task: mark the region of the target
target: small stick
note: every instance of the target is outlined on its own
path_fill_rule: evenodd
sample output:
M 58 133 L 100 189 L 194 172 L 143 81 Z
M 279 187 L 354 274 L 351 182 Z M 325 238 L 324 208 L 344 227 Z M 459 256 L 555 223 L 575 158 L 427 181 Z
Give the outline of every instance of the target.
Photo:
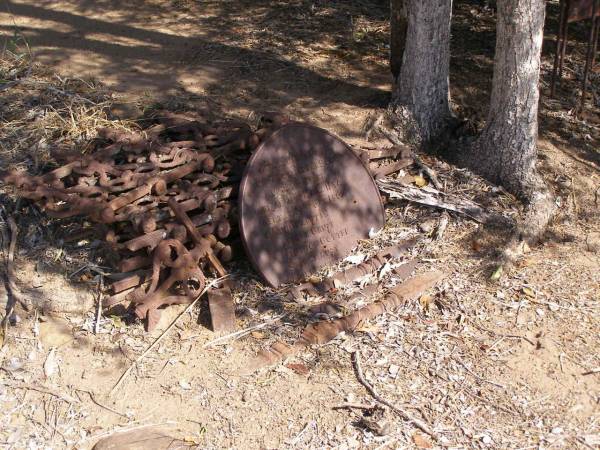
M 8 290 L 14 299 L 14 300 L 19 302 L 23 308 L 27 311 L 29 310 L 28 300 L 24 297 L 18 288 L 15 281 L 14 256 L 17 242 L 18 228 L 13 216 L 10 216 L 6 219 L 10 229 L 10 240 L 7 264 L 7 284 Z M 11 305 L 15 305 L 13 301 Z
M 581 374 L 584 375 L 589 375 L 593 374 L 600 373 L 600 367 L 597 367 L 583 373 Z
M 103 275 L 99 275 L 100 277 L 98 284 L 98 301 L 96 319 L 94 329 L 94 334 L 98 334 L 99 332 L 100 322 L 102 314 L 102 301 L 103 279 Z
M 529 338 L 525 336 L 520 335 L 516 335 L 506 334 L 507 335 L 497 334 L 500 336 L 507 338 L 520 339 L 524 340 L 530 344 L 534 346 L 536 346 L 536 343 L 534 342 Z
M 558 357 L 560 365 L 561 372 L 564 373 L 563 363 L 562 359 L 563 359 L 564 354 L 561 352 Z
M 461 361 L 457 359 L 454 360 L 459 363 L 467 372 L 480 381 L 485 382 L 486 382 L 492 385 L 503 389 L 508 389 L 504 385 L 488 380 L 476 374 L 472 371 Z
M 253 331 L 261 329 L 279 320 L 284 316 L 282 314 L 268 321 L 231 333 L 210 341 L 202 346 L 203 349 L 216 345 L 220 344 L 229 339 L 238 338 L 242 337 L 248 334 Z
M 414 162 L 430 179 L 435 188 L 441 191 L 443 188 L 442 184 L 440 183 L 434 170 L 429 167 L 421 160 L 417 154 L 413 155 Z
M 136 359 L 120 377 L 109 393 L 110 396 L 120 386 L 131 371 L 168 333 L 183 315 L 187 314 L 195 305 L 204 294 L 211 288 L 216 285 L 226 277 L 222 277 L 209 282 L 192 303 L 190 303 L 184 311 L 174 319 L 171 323 L 155 341 Z
M 387 406 L 398 414 L 410 423 L 414 424 L 417 428 L 437 440 L 436 434 L 429 428 L 429 426 L 422 421 L 414 417 L 405 410 L 394 405 L 379 395 L 371 385 L 365 380 L 360 363 L 360 351 L 358 350 L 352 353 L 352 362 L 358 380 L 367 390 L 372 397 L 379 402 Z
M 2 255 L 2 262 L 6 264 L 8 250 L 7 250 L 9 239 L 5 224 L 6 224 L 6 220 L 3 219 L 5 210 L 1 204 L 0 206 L 0 219 L 2 219 L 2 223 L 0 225 L 0 234 L 1 244 L 0 251 Z M 5 314 L 0 323 L 0 348 L 6 344 L 6 337 L 8 333 L 8 325 L 9 319 L 13 312 L 13 302 L 7 302 Z M 1 278 L 3 289 L 8 296 L 10 293 L 10 287 L 8 286 L 8 282 L 3 275 Z
M 308 428 L 316 423 L 315 421 L 311 421 L 307 423 L 299 433 L 298 433 L 296 437 L 290 441 L 290 446 L 295 446 L 300 440 L 303 435 L 308 429 Z
M 373 404 L 365 404 L 347 403 L 343 403 L 341 404 L 332 406 L 332 409 L 363 409 L 367 410 L 372 409 L 377 405 Z
M 98 406 L 124 418 L 129 419 L 129 417 L 125 414 L 121 413 L 118 411 L 103 404 L 96 400 L 96 399 L 92 392 L 87 390 L 76 389 L 77 391 L 87 393 L 92 401 L 92 402 Z
M 9 386 L 13 388 L 20 389 L 33 390 L 45 394 L 51 395 L 68 403 L 80 403 L 80 401 L 75 398 L 68 395 L 50 389 L 44 386 L 39 386 L 31 384 L 25 383 L 13 383 L 4 381 L 3 384 Z

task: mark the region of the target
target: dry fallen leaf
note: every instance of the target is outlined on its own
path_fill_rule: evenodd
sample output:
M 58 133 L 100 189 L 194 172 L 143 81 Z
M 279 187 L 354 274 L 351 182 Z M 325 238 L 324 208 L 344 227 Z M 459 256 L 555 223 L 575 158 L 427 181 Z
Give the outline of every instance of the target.
M 428 311 L 430 310 L 430 306 L 432 302 L 432 296 L 425 294 L 419 298 L 419 302 L 421 306 L 424 311 Z
M 472 248 L 475 252 L 481 252 L 483 246 L 481 242 L 477 240 L 473 240 L 471 244 Z
M 310 370 L 306 365 L 298 363 L 290 363 L 286 364 L 286 367 L 292 370 L 297 374 L 307 376 L 310 372 Z
M 525 295 L 531 298 L 533 298 L 537 295 L 535 295 L 535 291 L 532 288 L 528 287 L 523 287 L 522 290 Z
M 384 278 L 386 274 L 388 274 L 392 269 L 391 265 L 389 263 L 387 261 L 381 269 L 378 275 L 378 279 L 380 280 Z
M 536 262 L 531 258 L 523 258 L 515 263 L 516 266 L 520 268 L 522 268 L 530 266 Z
M 375 228 L 371 227 L 368 234 L 369 238 L 372 239 L 382 232 L 383 229 L 375 230 Z
M 419 187 L 423 187 L 427 185 L 427 180 L 423 177 L 419 175 L 418 175 L 414 177 L 414 181 L 415 185 Z
M 259 331 L 253 331 L 252 333 L 251 331 L 251 336 L 256 339 L 265 339 L 265 337 L 266 337 L 264 333 Z
M 372 333 L 374 334 L 380 332 L 380 327 L 377 325 L 365 323 L 361 325 L 354 331 L 365 333 Z
M 359 264 L 363 262 L 366 258 L 366 254 L 358 253 L 360 254 L 351 255 L 345 258 L 344 261 L 346 261 L 352 264 Z
M 412 435 L 412 437 L 413 441 L 418 448 L 432 448 L 433 446 L 429 439 L 424 435 L 420 433 L 416 432 Z
M 183 442 L 188 446 L 198 446 L 201 444 L 201 440 L 193 436 L 187 436 L 183 438 Z
M 168 448 L 181 448 L 185 445 L 186 446 L 185 442 L 167 434 L 157 427 L 144 427 L 143 429 L 120 432 L 116 432 L 107 437 L 101 438 L 95 445 L 92 450 L 135 450 L 139 449 L 150 450 L 162 450 Z
M 497 267 L 491 275 L 490 278 L 491 281 L 498 281 L 502 275 L 503 271 L 503 265 L 502 267 L 501 265 Z
M 51 378 L 56 372 L 58 368 L 58 363 L 56 355 L 56 348 L 52 347 L 49 352 L 44 363 L 43 367 L 46 378 Z

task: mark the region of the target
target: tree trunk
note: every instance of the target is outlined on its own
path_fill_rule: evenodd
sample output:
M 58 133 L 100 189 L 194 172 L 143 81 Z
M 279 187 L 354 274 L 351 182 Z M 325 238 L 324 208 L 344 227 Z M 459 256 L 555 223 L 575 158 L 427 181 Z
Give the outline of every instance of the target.
M 403 61 L 391 110 L 400 123 L 404 122 L 407 129 L 404 135 L 416 134 L 412 140 L 421 145 L 426 144 L 437 137 L 447 126 L 447 121 L 451 115 L 449 107 L 449 86 L 450 28 L 452 0 L 406 0 L 408 23 Z
M 400 73 L 405 46 L 407 27 L 407 21 L 405 0 L 390 0 L 390 68 L 395 82 L 396 81 Z
M 545 0 L 498 0 L 496 44 L 491 102 L 486 125 L 471 151 L 466 154 L 465 163 L 492 182 L 501 185 L 528 203 L 528 225 L 530 237 L 538 237 L 546 226 L 553 212 L 553 200 L 535 169 L 537 153 L 539 78 L 545 7 Z
M 478 172 L 494 183 L 503 185 L 511 192 L 520 194 L 534 172 L 537 152 L 539 81 L 540 62 L 543 33 L 545 0 L 498 0 L 496 51 L 495 56 L 491 102 L 486 125 L 475 146 L 478 158 L 472 162 Z

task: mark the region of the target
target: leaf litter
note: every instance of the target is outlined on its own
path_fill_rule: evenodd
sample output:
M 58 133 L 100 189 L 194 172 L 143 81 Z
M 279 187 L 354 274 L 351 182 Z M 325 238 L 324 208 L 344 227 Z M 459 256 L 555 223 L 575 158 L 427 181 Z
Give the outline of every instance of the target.
M 449 276 L 442 282 L 434 299 L 446 306 L 425 311 L 418 299 L 364 322 L 357 333 L 343 333 L 325 346 L 310 346 L 293 358 L 292 367 L 310 367 L 310 377 L 327 386 L 326 392 L 312 385 L 322 398 L 340 401 L 353 395 L 354 402 L 367 404 L 370 400 L 352 372 L 349 351 L 361 347 L 363 369 L 381 397 L 408 410 L 431 426 L 438 435 L 435 445 L 460 448 L 595 447 L 600 441 L 598 402 L 600 392 L 597 369 L 600 365 L 597 332 L 600 327 L 598 256 L 581 236 L 581 227 L 589 233 L 599 231 L 593 208 L 595 191 L 579 182 L 576 193 L 580 207 L 576 218 L 571 195 L 556 187 L 565 209 L 550 230 L 554 237 L 540 248 L 530 248 L 526 258 L 511 268 L 495 265 L 494 252 L 502 246 L 501 233 L 487 233 L 484 227 L 452 213 L 443 240 L 423 242 L 411 255 L 419 257 L 418 273 L 442 268 Z M 51 353 L 50 376 L 62 378 L 72 347 L 52 350 L 44 357 L 36 357 L 37 337 L 25 327 L 10 327 L 0 352 L 0 404 L 7 413 L 0 418 L 2 442 L 59 442 L 72 444 L 100 433 L 90 418 L 99 412 L 86 398 L 84 405 L 63 404 L 50 394 L 8 387 L 7 379 L 37 382 L 46 374 L 46 364 Z M 322 402 L 317 409 L 305 402 L 302 407 L 319 416 L 316 427 L 310 419 L 282 414 L 289 422 L 289 441 L 309 447 L 425 447 L 433 442 L 405 420 L 393 416 L 383 436 L 353 425 L 356 415 L 345 410 L 330 412 Z M 66 109 L 55 104 L 37 125 L 16 117 L 9 119 L 14 127 L 13 142 L 23 142 L 13 148 L 28 154 L 39 152 L 42 162 L 50 159 L 47 143 L 57 139 L 70 145 L 87 140 L 89 131 L 106 118 L 87 109 L 89 102 L 82 99 Z M 294 342 L 305 323 L 306 306 L 283 300 L 283 293 L 266 288 L 242 270 L 236 274 L 244 294 L 239 307 L 256 313 L 242 319 L 245 328 L 270 318 L 264 307 L 276 305 L 286 314 L 282 322 L 253 332 L 233 345 L 258 351 L 280 340 Z M 246 402 L 257 411 L 268 402 L 264 417 L 272 416 L 277 404 L 293 395 L 292 389 L 300 389 L 295 374 L 266 369 L 245 381 L 204 375 L 199 382 L 210 385 L 203 400 L 215 411 L 230 412 L 222 403 L 238 390 L 255 391 L 262 401 L 247 393 Z M 104 320 L 94 346 L 95 357 L 88 360 L 71 382 L 94 379 L 108 359 L 106 348 L 133 359 L 148 346 L 148 338 L 139 327 L 122 324 L 120 320 Z M 379 249 L 418 233 L 420 223 L 440 220 L 437 212 L 398 201 L 388 205 L 388 222 L 384 230 L 358 246 L 355 255 L 372 255 Z M 447 190 L 515 217 L 520 211 L 514 200 L 476 177 L 439 161 L 432 164 Z M 130 391 L 143 395 L 133 384 L 151 384 L 164 363 L 176 355 L 193 359 L 192 347 L 172 336 L 159 345 L 155 354 L 137 367 Z M 567 157 L 554 146 L 541 141 L 544 170 L 554 175 L 580 175 L 598 184 L 597 174 Z M 226 445 L 242 429 L 257 443 L 259 439 L 238 419 L 217 417 L 206 433 L 212 441 Z M 41 88 L 50 106 L 64 91 L 94 88 L 82 81 L 44 78 L 39 84 L 23 88 Z M 365 305 L 365 300 L 346 300 L 363 286 L 338 286 L 333 296 L 349 313 Z M 212 371 L 229 360 L 224 347 L 202 354 Z M 185 378 L 168 363 L 161 375 L 176 387 L 179 380 L 197 380 L 187 374 Z M 146 423 L 171 419 L 151 410 L 131 416 Z M 77 346 L 89 338 L 89 327 L 72 322 Z M 552 114 L 571 130 L 584 125 L 561 111 Z M 386 290 L 402 282 L 391 270 L 383 274 L 380 283 Z M 356 19 L 355 25 L 361 36 L 382 26 Z M 16 416 L 26 417 L 31 436 L 18 431 Z M 324 271 L 332 273 L 358 262 L 358 258 L 352 258 Z M 191 314 L 179 326 L 194 332 L 199 328 Z M 108 417 L 103 433 L 120 427 Z M 70 254 L 61 248 L 54 254 L 58 263 Z M 134 409 L 143 410 L 131 394 L 125 396 Z M 200 331 L 199 343 L 210 342 L 210 336 Z M 56 388 L 69 393 L 66 382 Z M 63 360 L 60 373 L 56 368 L 56 360 Z M 107 98 L 89 99 L 101 105 Z M 70 108 L 77 120 L 69 122 Z M 20 164 L 36 165 L 33 158 Z M 27 401 L 32 411 L 19 405 Z M 85 320 L 93 324 L 93 313 Z M 36 404 L 49 403 L 44 410 Z M 470 247 L 477 237 L 477 249 Z M 267 398 L 279 395 L 271 404 Z

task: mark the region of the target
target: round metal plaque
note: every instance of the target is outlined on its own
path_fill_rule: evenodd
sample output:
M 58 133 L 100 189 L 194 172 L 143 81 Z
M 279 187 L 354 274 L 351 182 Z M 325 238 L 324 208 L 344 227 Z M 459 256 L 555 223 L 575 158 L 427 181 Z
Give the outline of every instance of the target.
M 291 123 L 281 128 L 261 144 L 248 162 L 240 187 L 239 203 L 241 235 L 249 258 L 256 269 L 271 286 L 297 281 L 327 265 L 338 261 L 347 255 L 360 239 L 367 238 L 370 229 L 378 230 L 384 226 L 384 210 L 377 186 L 368 171 L 359 158 L 343 141 L 322 129 L 301 123 Z

